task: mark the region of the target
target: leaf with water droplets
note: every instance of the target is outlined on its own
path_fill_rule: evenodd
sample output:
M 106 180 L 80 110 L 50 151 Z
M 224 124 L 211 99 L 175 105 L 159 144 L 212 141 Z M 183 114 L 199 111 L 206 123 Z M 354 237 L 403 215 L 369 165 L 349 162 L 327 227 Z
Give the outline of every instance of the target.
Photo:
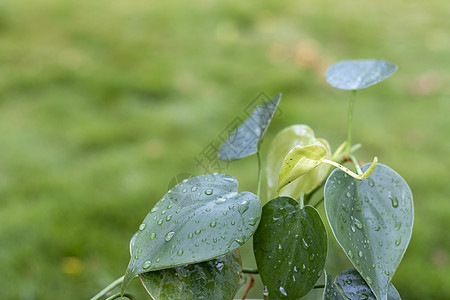
M 268 153 L 266 167 L 268 200 L 273 199 L 277 194 L 277 187 L 282 164 L 289 151 L 296 146 L 304 146 L 312 144 L 319 141 L 327 148 L 327 154 L 326 159 L 330 159 L 330 155 L 331 153 L 329 144 L 325 139 L 316 138 L 312 129 L 306 125 L 292 125 L 280 131 L 272 141 Z M 329 168 L 329 164 L 321 164 L 306 174 L 286 186 L 280 191 L 279 195 L 291 196 L 295 198 L 303 192 L 308 193 L 322 181 L 328 173 Z
M 277 190 L 279 190 L 293 181 L 308 173 L 321 164 L 324 159 L 329 156 L 328 149 L 319 140 L 313 144 L 308 145 L 304 146 L 296 146 L 292 149 L 288 153 L 283 161 L 280 173 Z
M 239 126 L 227 139 L 221 146 L 217 154 L 219 159 L 226 161 L 241 159 L 256 153 L 267 129 L 276 111 L 281 98 L 281 93 L 257 107 L 255 109 L 242 125 Z
M 334 291 L 340 292 L 343 297 L 341 298 L 332 298 L 334 297 L 326 298 L 323 299 L 337 300 L 344 299 L 355 299 L 372 300 L 376 300 L 376 298 L 372 291 L 365 281 L 361 276 L 356 269 L 351 269 L 342 272 L 336 277 L 333 284 L 337 289 Z M 399 293 L 391 283 L 388 288 L 387 299 L 390 300 L 401 300 Z M 328 285 L 328 277 L 327 279 L 327 287 Z M 330 279 L 331 282 L 331 276 Z
M 253 194 L 249 192 L 238 193 L 238 184 L 235 178 L 221 174 L 207 174 L 185 180 L 174 187 L 159 201 L 142 222 L 137 233 L 133 238 L 132 255 L 127 269 L 122 287 L 123 292 L 134 276 L 142 273 L 210 260 L 233 251 L 246 242 L 253 234 L 258 226 L 261 214 L 261 205 L 259 199 Z
M 332 280 L 331 274 L 330 276 L 326 270 L 325 271 L 325 285 L 323 293 L 323 300 L 346 300 L 346 298 L 342 295 L 342 291 L 340 287 L 335 284 Z
M 263 282 L 269 292 L 269 299 L 296 299 L 305 295 L 313 288 L 319 277 L 325 263 L 327 248 L 327 235 L 326 230 L 318 212 L 311 206 L 300 207 L 299 203 L 292 198 L 283 196 L 274 199 L 264 205 L 260 225 L 254 235 L 254 250 L 256 262 Z
M 338 62 L 329 67 L 325 75 L 326 81 L 332 86 L 339 89 L 348 90 L 354 90 L 363 89 L 375 84 L 389 77 L 397 70 L 397 66 L 384 60 L 378 59 L 369 59 L 367 60 L 346 60 Z
M 396 270 L 402 259 L 411 238 L 414 214 L 412 194 L 410 189 L 401 176 L 385 165 L 378 164 L 371 176 L 367 180 L 359 181 L 349 176 L 339 169 L 334 170 L 328 178 L 324 188 L 325 206 L 327 217 L 334 235 L 352 263 L 370 287 L 378 299 L 385 300 L 388 291 L 388 287 Z M 364 172 L 369 166 L 368 164 L 362 167 Z
M 153 299 L 167 300 L 186 299 L 232 299 L 238 290 L 241 272 L 242 269 L 240 256 L 237 249 L 227 255 L 216 258 L 212 260 L 194 264 L 185 265 L 173 268 L 143 273 L 139 275 L 142 283 Z

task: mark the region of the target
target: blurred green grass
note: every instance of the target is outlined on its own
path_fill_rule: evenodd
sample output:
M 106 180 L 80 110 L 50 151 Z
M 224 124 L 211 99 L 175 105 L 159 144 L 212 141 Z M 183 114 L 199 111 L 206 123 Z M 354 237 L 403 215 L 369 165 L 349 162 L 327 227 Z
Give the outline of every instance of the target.
M 323 82 L 323 73 L 328 65 L 338 60 L 352 58 L 384 58 L 399 65 L 399 71 L 389 80 L 359 93 L 355 109 L 354 141 L 364 145 L 357 157 L 368 162 L 374 155 L 398 171 L 409 182 L 415 197 L 415 226 L 410 247 L 393 281 L 404 299 L 450 299 L 449 253 L 450 249 L 448 186 L 450 118 L 449 56 L 450 2 L 442 0 L 427 1 L 409 0 L 368 2 L 320 0 L 295 2 L 262 0 L 258 2 L 196 0 L 192 1 L 109 1 L 3 0 L 0 4 L 0 264 L 1 271 L 0 292 L 2 299 L 77 299 L 90 297 L 124 272 L 128 261 L 128 242 L 147 212 L 165 192 L 174 175 L 181 173 L 202 174 L 203 170 L 195 165 L 194 159 L 236 116 L 240 116 L 250 101 L 262 91 L 272 95 L 283 91 L 282 114 L 269 130 L 264 149 L 277 131 L 288 125 L 302 123 L 310 125 L 319 137 L 326 137 L 335 149 L 345 137 L 347 93 L 332 89 Z M 232 164 L 227 172 L 239 179 L 241 189 L 255 190 L 256 164 L 254 157 Z M 142 300 L 145 294 L 136 281 L 131 289 Z M 242 253 L 251 253 L 247 244 Z

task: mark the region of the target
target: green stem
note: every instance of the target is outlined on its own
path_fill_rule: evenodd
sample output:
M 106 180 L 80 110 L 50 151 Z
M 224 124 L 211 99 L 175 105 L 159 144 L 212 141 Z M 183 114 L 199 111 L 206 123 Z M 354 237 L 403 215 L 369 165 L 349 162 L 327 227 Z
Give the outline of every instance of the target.
M 323 201 L 324 201 L 324 197 L 320 197 L 322 198 L 318 200 L 320 201 L 318 201 L 313 205 L 312 206 L 316 208 L 317 208 L 319 204 Z
M 120 293 L 116 293 L 118 294 L 115 294 L 111 296 L 104 300 L 110 300 L 119 299 L 117 298 L 123 299 L 123 297 L 125 297 L 131 300 L 135 299 L 134 298 L 134 296 L 128 293 L 126 293 L 123 295 L 120 294 Z
M 121 277 L 117 279 L 101 291 L 96 295 L 89 300 L 98 300 L 112 290 L 123 282 L 124 276 Z
M 345 152 L 347 156 L 350 154 L 351 143 L 352 123 L 353 113 L 355 98 L 356 94 L 356 90 L 352 90 L 349 101 L 348 114 L 348 120 L 347 133 L 347 137 L 346 152 Z
M 258 163 L 258 176 L 257 193 L 257 197 L 260 199 L 261 184 L 262 180 L 262 161 L 260 152 L 259 149 L 257 153 Z
M 312 288 L 314 289 L 318 289 L 325 288 L 325 285 L 316 285 Z
M 348 156 L 351 160 L 356 170 L 358 175 L 362 175 L 363 173 L 360 167 L 356 158 L 352 155 L 348 155 Z

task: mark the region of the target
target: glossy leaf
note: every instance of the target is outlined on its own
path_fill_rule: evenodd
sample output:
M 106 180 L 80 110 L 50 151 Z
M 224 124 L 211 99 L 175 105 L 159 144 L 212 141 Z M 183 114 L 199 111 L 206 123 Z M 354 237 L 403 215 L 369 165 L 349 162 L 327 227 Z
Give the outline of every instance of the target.
M 397 70 L 397 66 L 384 60 L 378 59 L 370 59 L 368 60 L 346 60 L 338 62 L 329 67 L 325 75 L 326 81 L 332 86 L 339 89 L 348 90 L 354 90 L 363 89 L 375 84 L 389 77 Z
M 314 286 L 320 276 L 325 262 L 327 250 L 327 236 L 325 227 L 317 211 L 311 206 L 300 207 L 299 203 L 289 197 L 277 197 L 264 206 L 260 225 L 253 238 L 255 257 L 261 278 L 269 293 L 269 299 L 297 299 L 307 294 Z
M 337 276 L 334 283 L 345 297 L 346 298 L 323 298 L 326 299 L 336 300 L 345 299 L 355 299 L 376 300 L 375 295 L 374 295 L 364 279 L 361 276 L 356 269 L 351 269 L 342 272 Z M 389 285 L 387 299 L 390 300 L 401 300 L 399 293 L 392 284 Z
M 148 293 L 155 299 L 161 300 L 194 299 L 224 299 L 232 299 L 238 290 L 241 271 L 242 269 L 240 256 L 237 250 L 225 255 L 212 260 L 195 264 L 191 264 L 163 270 L 149 272 L 141 274 L 139 276 Z
M 236 179 L 230 176 L 221 174 L 208 174 L 188 179 L 177 185 L 162 198 L 149 213 L 140 226 L 131 251 L 133 254 L 126 272 L 122 292 L 134 276 L 142 273 L 210 260 L 231 252 L 246 242 L 252 235 L 258 226 L 261 213 L 261 205 L 259 199 L 253 194 L 249 192 L 237 193 L 238 185 Z
M 225 161 L 237 160 L 251 155 L 257 153 L 259 145 L 263 138 L 267 128 L 271 121 L 278 106 L 281 97 L 281 93 L 256 108 L 245 122 L 236 129 L 221 146 L 218 152 L 218 158 Z
M 301 146 L 297 146 L 290 150 L 285 158 L 282 164 L 278 185 L 278 190 L 311 171 L 315 168 L 322 163 L 323 159 L 327 157 L 328 153 L 327 149 L 321 142 L 317 142 L 311 145 Z
M 273 140 L 270 146 L 268 153 L 266 165 L 267 181 L 268 199 L 274 198 L 277 194 L 277 187 L 282 164 L 289 151 L 296 146 L 304 146 L 312 144 L 318 141 L 322 143 L 327 149 L 327 154 L 326 159 L 330 159 L 331 150 L 327 140 L 316 138 L 312 129 L 306 125 L 294 125 L 286 128 L 279 132 Z M 308 193 L 313 189 L 324 179 L 327 174 L 330 166 L 326 164 L 321 164 L 306 174 L 287 185 L 280 191 L 279 195 L 291 196 L 295 198 L 299 196 L 302 192 Z
M 378 299 L 385 300 L 390 282 L 405 252 L 411 237 L 413 222 L 413 203 L 411 191 L 405 181 L 395 171 L 384 165 L 378 164 L 371 176 L 367 180 L 359 181 L 349 176 L 342 171 L 337 169 L 332 172 L 325 185 L 324 193 L 326 214 L 334 235 L 352 263 L 371 288 Z M 363 172 L 369 167 L 368 163 L 362 168 Z
M 342 289 L 333 282 L 331 275 L 330 276 L 326 270 L 325 271 L 325 286 L 323 292 L 323 300 L 346 300 L 347 298 L 343 296 L 343 293 Z

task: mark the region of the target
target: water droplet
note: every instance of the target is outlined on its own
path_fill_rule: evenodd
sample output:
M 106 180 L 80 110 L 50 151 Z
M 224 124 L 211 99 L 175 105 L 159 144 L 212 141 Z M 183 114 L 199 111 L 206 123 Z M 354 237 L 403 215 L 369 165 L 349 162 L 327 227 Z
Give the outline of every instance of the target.
M 162 218 L 161 220 L 160 218 L 157 223 L 159 225 L 161 225 L 163 222 Z
M 351 193 L 349 191 L 348 193 L 347 191 L 346 196 L 350 198 L 351 197 Z
M 157 207 L 153 207 L 150 212 L 153 213 L 159 210 L 159 208 Z
M 171 247 L 173 249 L 177 248 L 176 247 L 176 246 L 172 244 Z
M 166 210 L 162 210 L 161 213 L 161 215 L 164 215 L 166 212 Z
M 150 235 L 150 239 L 154 239 L 156 237 L 156 233 L 152 232 Z
M 350 251 L 349 249 L 347 253 L 349 258 L 353 258 L 354 255 L 353 254 L 351 250 Z
M 177 253 L 179 257 L 180 256 L 184 253 L 183 250 L 179 250 Z
M 374 179 L 368 178 L 368 183 L 370 187 L 374 187 L 375 185 L 374 181 L 372 180 Z
M 166 221 L 170 221 L 172 217 L 172 215 L 168 215 L 166 218 Z
M 387 270 L 386 269 L 384 273 L 389 276 L 390 272 Z
M 192 238 L 193 237 L 193 233 L 189 233 L 188 236 L 188 238 Z
M 366 281 L 369 285 L 372 284 L 372 279 L 368 276 L 366 276 L 365 279 Z
M 309 247 L 309 245 L 307 241 L 306 241 L 303 237 L 301 242 L 302 244 L 302 246 L 306 251 Z
M 260 218 L 249 218 L 249 225 L 254 226 L 256 225 L 259 219 Z
M 353 233 L 354 232 L 356 231 L 355 226 L 351 225 L 351 229 Z
M 277 250 L 277 251 L 279 254 L 283 254 L 284 252 L 283 248 L 281 244 L 279 244 Z
M 195 234 L 197 234 L 197 235 L 201 233 L 201 230 L 197 230 L 196 229 Z
M 398 246 L 401 244 L 402 239 L 400 238 L 396 240 L 395 241 L 395 245 Z
M 381 241 L 379 241 L 379 246 L 383 246 L 383 242 Z
M 359 251 L 358 254 L 360 257 L 363 257 L 363 252 L 361 251 Z
M 210 224 L 210 227 L 215 227 L 216 225 L 216 221 L 212 221 Z
M 176 233 L 172 231 L 170 232 L 168 232 L 165 236 L 165 238 L 166 242 L 170 241 L 174 235 Z
M 142 267 L 144 268 L 142 269 L 147 269 L 151 266 L 152 262 L 149 260 L 148 260 L 144 262 Z
M 213 190 L 209 188 L 205 190 L 205 194 L 208 195 L 212 195 L 213 194 Z
M 358 229 L 362 229 L 363 225 L 359 220 L 355 218 L 354 221 L 355 225 Z
M 235 225 L 235 221 L 231 221 L 231 225 Z
M 288 296 L 285 290 L 281 285 L 279 288 L 279 290 L 280 294 L 285 297 L 287 297 Z
M 363 293 L 361 294 L 361 298 L 358 299 L 363 300 L 368 300 L 369 298 L 369 296 L 367 294 Z
M 195 186 L 191 188 L 191 191 L 194 192 L 197 190 L 197 186 L 196 188 Z
M 146 224 L 144 223 L 143 223 L 139 226 L 139 230 L 142 231 L 146 228 Z
M 314 253 L 311 253 L 309 256 L 309 260 L 312 261 L 313 261 L 315 256 Z
M 397 198 L 395 197 L 391 197 L 391 202 L 393 207 L 396 208 L 398 207 L 399 203 Z
M 348 213 L 348 208 L 343 204 L 342 203 L 341 208 L 344 212 Z
M 351 284 L 352 283 L 352 279 L 347 279 L 346 282 L 347 284 Z

